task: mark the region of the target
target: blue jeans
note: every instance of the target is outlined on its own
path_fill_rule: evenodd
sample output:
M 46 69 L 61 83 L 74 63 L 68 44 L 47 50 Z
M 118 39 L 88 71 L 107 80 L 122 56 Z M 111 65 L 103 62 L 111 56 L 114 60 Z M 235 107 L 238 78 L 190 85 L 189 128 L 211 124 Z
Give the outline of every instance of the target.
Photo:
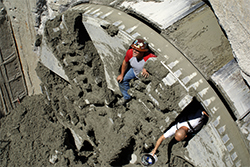
M 130 90 L 129 82 L 130 80 L 136 77 L 134 73 L 133 68 L 130 68 L 124 76 L 122 82 L 117 84 L 119 84 L 119 87 L 124 99 L 126 99 L 126 100 L 131 98 L 131 97 L 127 92 L 129 88 Z

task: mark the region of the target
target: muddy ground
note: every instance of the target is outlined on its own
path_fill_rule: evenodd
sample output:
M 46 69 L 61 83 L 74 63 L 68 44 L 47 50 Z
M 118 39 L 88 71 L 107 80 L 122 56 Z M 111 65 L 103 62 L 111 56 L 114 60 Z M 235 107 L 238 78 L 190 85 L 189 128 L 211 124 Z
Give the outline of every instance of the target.
M 47 44 L 63 65 L 63 67 L 71 82 L 65 81 L 40 63 L 38 63 L 36 70 L 38 75 L 42 82 L 41 87 L 43 94 L 25 97 L 16 109 L 7 116 L 1 119 L 0 139 L 1 153 L 1 165 L 6 166 L 124 166 L 141 166 L 140 161 L 141 155 L 152 150 L 156 140 L 168 127 L 176 117 L 181 111 L 177 102 L 182 95 L 182 87 L 176 84 L 164 90 L 164 94 L 157 99 L 161 104 L 161 108 L 156 108 L 153 101 L 146 96 L 146 88 L 149 84 L 153 89 L 159 87 L 160 77 L 167 75 L 161 73 L 161 66 L 159 62 L 149 63 L 145 66 L 151 75 L 146 80 L 140 76 L 140 80 L 135 80 L 131 81 L 132 89 L 128 90 L 134 98 L 125 106 L 117 106 L 116 103 L 121 96 L 108 89 L 104 74 L 103 64 L 81 21 L 81 12 L 64 12 L 64 20 L 69 26 L 67 30 L 63 29 L 55 32 L 54 28 L 60 25 L 62 17 L 61 15 L 46 23 L 44 36 Z M 184 142 L 176 143 L 170 138 L 165 141 L 159 149 L 157 166 L 193 166 L 188 162 L 181 155 L 185 151 Z M 36 44 L 39 48 L 39 39 Z M 118 73 L 118 69 L 114 69 Z M 137 159 L 133 159 L 136 155 Z

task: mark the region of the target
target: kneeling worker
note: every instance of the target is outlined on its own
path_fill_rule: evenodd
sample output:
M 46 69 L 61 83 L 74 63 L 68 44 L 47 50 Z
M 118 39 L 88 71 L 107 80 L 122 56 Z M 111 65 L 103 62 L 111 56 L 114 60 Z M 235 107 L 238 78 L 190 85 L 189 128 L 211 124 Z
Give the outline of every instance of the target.
M 155 148 L 151 151 L 152 155 L 154 155 L 159 147 L 163 140 L 174 135 L 176 141 L 182 141 L 187 137 L 188 133 L 194 133 L 200 130 L 204 124 L 205 124 L 208 119 L 209 116 L 208 115 L 205 111 L 198 110 L 198 111 L 192 114 L 182 118 L 174 125 L 161 136 L 157 141 L 155 145 Z

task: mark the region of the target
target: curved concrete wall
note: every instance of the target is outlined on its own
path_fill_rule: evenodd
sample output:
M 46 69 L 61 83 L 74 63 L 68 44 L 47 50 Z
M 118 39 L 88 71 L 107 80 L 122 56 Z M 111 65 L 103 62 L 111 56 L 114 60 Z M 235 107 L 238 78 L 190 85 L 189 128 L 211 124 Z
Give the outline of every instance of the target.
M 231 44 L 231 46 L 233 50 L 234 55 L 236 58 L 240 67 L 245 74 L 247 79 L 250 75 L 250 68 L 249 64 L 250 64 L 249 54 L 250 42 L 249 44 L 250 36 L 250 29 L 249 31 L 250 23 L 250 15 L 249 17 L 250 9 L 250 1 L 248 0 L 243 0 L 239 1 L 235 0 L 210 0 L 210 2 L 220 24 L 225 31 Z M 249 80 L 248 83 L 249 85 Z

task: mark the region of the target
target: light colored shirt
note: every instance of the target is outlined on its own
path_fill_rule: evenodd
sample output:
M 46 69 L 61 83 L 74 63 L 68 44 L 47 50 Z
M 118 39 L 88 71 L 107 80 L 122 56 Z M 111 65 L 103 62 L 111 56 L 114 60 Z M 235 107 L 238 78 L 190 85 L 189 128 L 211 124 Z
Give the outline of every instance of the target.
M 188 128 L 189 128 L 188 132 L 192 132 L 192 130 L 189 126 L 186 120 L 186 118 L 183 118 L 174 125 L 168 130 L 164 133 L 164 137 L 166 138 L 170 137 L 174 135 L 176 131 L 177 130 L 181 127 L 184 126 Z M 201 123 L 202 115 L 204 115 L 204 113 L 200 110 L 198 111 L 192 115 L 189 115 L 188 118 L 187 118 L 191 126 L 194 128 L 200 124 Z

